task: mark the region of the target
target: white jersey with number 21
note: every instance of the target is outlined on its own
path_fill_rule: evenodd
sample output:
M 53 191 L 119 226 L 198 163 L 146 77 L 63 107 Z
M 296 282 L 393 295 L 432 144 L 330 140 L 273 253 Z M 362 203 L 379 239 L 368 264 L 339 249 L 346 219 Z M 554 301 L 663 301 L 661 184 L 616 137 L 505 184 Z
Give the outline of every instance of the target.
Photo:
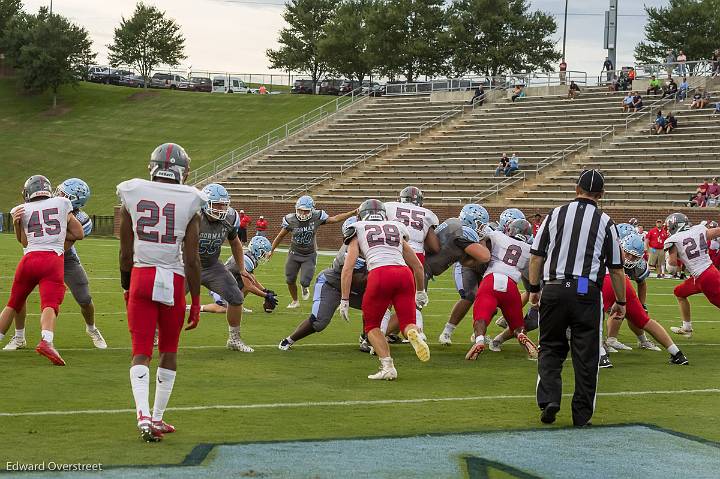
M 514 239 L 499 231 L 492 231 L 486 236 L 491 242 L 491 259 L 485 274 L 498 273 L 506 275 L 516 283 L 520 281 L 522 274 L 520 273 L 526 269 L 530 258 L 530 245 L 524 242 Z
M 365 259 L 369 271 L 382 266 L 395 265 L 406 266 L 403 254 L 402 240 L 407 241 L 410 235 L 405 225 L 394 221 L 359 221 L 349 226 L 354 231 L 358 241 L 360 253 Z
M 665 240 L 664 247 L 666 251 L 675 245 L 677 252 L 677 256 L 681 260 L 692 276 L 698 277 L 708 268 L 713 264 L 708 252 L 709 248 L 707 240 L 707 227 L 700 225 L 696 225 L 687 230 L 676 233 Z
M 388 220 L 400 222 L 406 226 L 410 235 L 408 242 L 415 252 L 425 254 L 424 242 L 430 228 L 438 226 L 439 222 L 437 216 L 433 212 L 426 208 L 411 203 L 391 202 L 384 203 L 388 217 Z

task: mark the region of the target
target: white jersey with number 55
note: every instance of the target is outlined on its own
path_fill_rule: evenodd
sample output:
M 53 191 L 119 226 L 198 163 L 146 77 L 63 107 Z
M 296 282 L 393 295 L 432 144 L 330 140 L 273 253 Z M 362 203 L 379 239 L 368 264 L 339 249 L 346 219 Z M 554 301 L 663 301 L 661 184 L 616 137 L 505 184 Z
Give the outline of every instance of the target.
M 664 247 L 666 251 L 670 250 L 672 246 L 676 247 L 678 257 L 686 267 L 691 275 L 698 278 L 704 271 L 712 265 L 712 261 L 708 253 L 709 247 L 707 239 L 707 228 L 702 225 L 696 225 L 687 230 L 676 233 L 665 240 Z
M 365 258 L 368 271 L 383 266 L 393 265 L 406 266 L 403 254 L 402 240 L 408 241 L 410 235 L 407 228 L 401 223 L 394 221 L 358 221 L 350 226 L 348 235 L 345 240 L 347 244 L 353 237 L 357 237 L 360 252 L 361 256 Z
M 410 235 L 408 242 L 415 252 L 425 254 L 424 243 L 425 239 L 430 229 L 438 226 L 439 222 L 437 217 L 433 212 L 426 208 L 411 203 L 391 202 L 384 203 L 388 216 L 388 220 L 400 222 L 406 226 Z
M 134 266 L 139 267 L 159 266 L 184 276 L 184 266 L 182 252 L 182 245 L 188 224 L 207 202 L 207 196 L 196 188 L 186 185 L 156 182 L 140 179 L 132 179 L 118 185 L 117 192 L 123 206 L 131 216 L 134 235 Z
M 491 259 L 485 274 L 498 273 L 506 275 L 516 283 L 520 281 L 522 275 L 522 271 L 526 270 L 529 262 L 531 246 L 524 242 L 514 239 L 499 231 L 492 231 L 486 236 L 491 242 Z
M 66 239 L 68 216 L 73 209 L 69 199 L 62 197 L 54 197 L 38 201 L 29 202 L 21 205 L 24 209 L 22 223 L 27 239 L 27 245 L 24 249 L 24 254 L 36 251 L 50 251 L 62 256 L 64 252 L 64 243 Z M 11 214 L 19 207 L 11 209 Z

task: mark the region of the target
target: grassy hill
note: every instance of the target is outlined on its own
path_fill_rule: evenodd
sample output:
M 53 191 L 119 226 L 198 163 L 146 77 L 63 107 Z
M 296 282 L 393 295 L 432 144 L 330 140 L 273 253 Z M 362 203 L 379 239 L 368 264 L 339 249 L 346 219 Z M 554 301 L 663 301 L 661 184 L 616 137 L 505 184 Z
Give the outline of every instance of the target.
M 147 176 L 147 160 L 154 147 L 161 143 L 171 141 L 183 145 L 193 159 L 193 166 L 197 167 L 304 113 L 332 100 L 328 97 L 277 95 L 216 95 L 197 93 L 153 90 L 149 92 L 128 88 L 84 83 L 75 88 L 62 89 L 57 112 L 49 111 L 51 101 L 48 95 L 33 96 L 18 94 L 15 81 L 11 79 L 0 79 L 0 167 L 3 173 L 5 187 L 0 192 L 0 211 L 7 211 L 21 200 L 19 193 L 26 178 L 33 174 L 45 174 L 54 185 L 68 177 L 76 176 L 85 179 L 93 190 L 87 211 L 96 214 L 110 214 L 116 201 L 115 185 L 127 178 Z

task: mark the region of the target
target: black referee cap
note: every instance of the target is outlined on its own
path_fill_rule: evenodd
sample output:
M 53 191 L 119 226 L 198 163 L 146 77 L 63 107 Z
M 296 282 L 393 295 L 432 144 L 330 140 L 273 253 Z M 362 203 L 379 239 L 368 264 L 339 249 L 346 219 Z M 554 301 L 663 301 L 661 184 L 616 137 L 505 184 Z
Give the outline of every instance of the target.
M 582 171 L 578 179 L 577 184 L 581 188 L 585 191 L 592 193 L 598 193 L 603 191 L 604 185 L 604 178 L 602 174 L 597 170 L 594 169 L 588 170 L 587 169 Z

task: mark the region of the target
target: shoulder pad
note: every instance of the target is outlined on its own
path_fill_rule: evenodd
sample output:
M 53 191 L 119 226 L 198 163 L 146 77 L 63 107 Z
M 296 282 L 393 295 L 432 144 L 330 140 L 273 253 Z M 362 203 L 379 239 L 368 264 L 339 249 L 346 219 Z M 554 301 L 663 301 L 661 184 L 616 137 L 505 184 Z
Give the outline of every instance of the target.
M 326 211 L 322 210 L 316 210 L 316 211 L 318 214 L 318 219 L 321 221 L 325 222 L 329 217 L 328 213 Z
M 349 244 L 353 237 L 357 236 L 356 225 L 357 224 L 353 224 L 346 228 L 343 235 L 343 241 L 345 245 Z
M 250 273 L 251 273 L 255 270 L 256 265 L 255 261 L 247 254 L 244 255 L 245 270 Z
M 239 216 L 235 210 L 231 207 L 229 207 L 226 216 L 226 222 L 234 228 L 236 229 L 239 228 L 240 224 L 240 220 Z

